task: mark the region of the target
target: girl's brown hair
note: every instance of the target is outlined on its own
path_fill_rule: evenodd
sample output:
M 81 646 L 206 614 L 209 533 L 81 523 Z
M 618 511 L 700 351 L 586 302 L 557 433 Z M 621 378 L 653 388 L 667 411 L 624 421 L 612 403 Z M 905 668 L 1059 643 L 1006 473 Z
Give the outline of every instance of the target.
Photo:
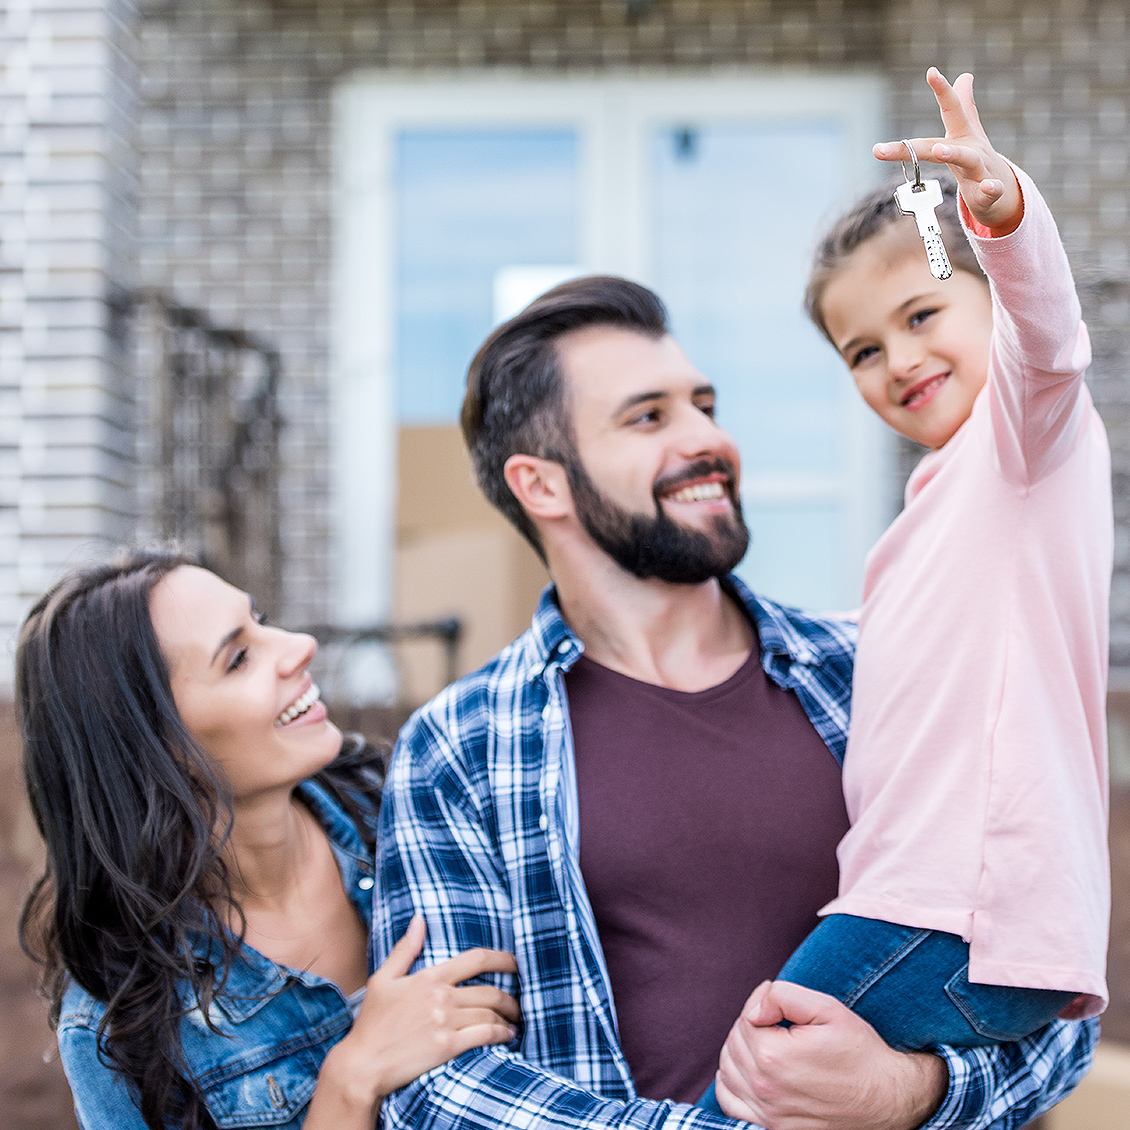
M 913 218 L 902 214 L 895 200 L 892 185 L 888 184 L 869 193 L 837 221 L 817 246 L 804 298 L 805 311 L 825 338 L 834 345 L 825 323 L 822 305 L 824 293 L 831 280 L 860 246 L 884 232 L 896 221 L 909 226 L 907 230 L 917 236 Z M 984 274 L 963 229 L 958 212 L 956 182 L 949 176 L 941 178 L 943 201 L 936 211 L 945 245 L 953 267 L 984 279 Z

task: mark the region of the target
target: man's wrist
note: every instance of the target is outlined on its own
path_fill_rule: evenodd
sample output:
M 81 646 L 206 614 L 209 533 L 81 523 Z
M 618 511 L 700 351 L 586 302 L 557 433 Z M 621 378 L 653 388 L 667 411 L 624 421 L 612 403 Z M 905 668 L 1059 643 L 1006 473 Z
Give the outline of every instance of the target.
M 907 1055 L 913 1066 L 913 1083 L 907 1095 L 908 1100 L 906 1130 L 916 1130 L 930 1121 L 939 1109 L 948 1093 L 950 1078 L 948 1065 L 942 1057 L 930 1053 L 914 1052 Z

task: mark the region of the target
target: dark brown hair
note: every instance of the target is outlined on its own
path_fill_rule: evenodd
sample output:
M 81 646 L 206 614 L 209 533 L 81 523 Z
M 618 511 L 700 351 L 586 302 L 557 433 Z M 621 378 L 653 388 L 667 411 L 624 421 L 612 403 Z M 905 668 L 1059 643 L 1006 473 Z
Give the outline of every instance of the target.
M 654 339 L 668 333 L 667 311 L 655 293 L 636 283 L 614 276 L 591 276 L 566 282 L 546 292 L 513 318 L 496 328 L 477 352 L 469 368 L 461 422 L 477 482 L 489 501 L 510 520 L 544 559 L 536 528 L 505 482 L 504 463 L 514 454 L 527 454 L 567 464 L 576 455 L 563 380 L 555 345 L 560 336 L 581 328 L 604 325 L 620 327 Z
M 822 308 L 823 296 L 828 284 L 861 245 L 885 232 L 895 223 L 901 223 L 910 237 L 918 238 L 914 219 L 902 213 L 894 199 L 893 184 L 888 184 L 869 193 L 837 221 L 817 246 L 804 298 L 805 311 L 825 338 L 834 345 L 827 329 Z M 984 279 L 984 274 L 962 227 L 958 211 L 956 182 L 949 176 L 941 178 L 943 201 L 936 211 L 947 252 L 954 268 Z
M 22 628 L 17 652 L 15 694 L 28 799 L 47 848 L 47 865 L 26 903 L 20 921 L 21 944 L 44 967 L 43 986 L 57 1024 L 63 992 L 71 978 L 106 1007 L 97 1035 L 101 1053 L 124 1077 L 149 1128 L 188 1130 L 214 1126 L 194 1080 L 187 1075 L 179 1034 L 186 1000 L 199 1004 L 206 1019 L 241 943 L 226 926 L 232 914 L 239 920 L 222 854 L 232 823 L 232 802 L 226 782 L 181 721 L 149 612 L 153 586 L 189 559 L 170 552 L 127 551 L 111 563 L 72 569 L 34 605 Z M 338 760 L 315 775 L 364 829 L 354 796 L 376 809 L 383 777 L 379 750 L 348 739 Z M 196 960 L 192 938 L 212 939 L 219 966 Z M 371 848 L 374 836 L 361 831 Z

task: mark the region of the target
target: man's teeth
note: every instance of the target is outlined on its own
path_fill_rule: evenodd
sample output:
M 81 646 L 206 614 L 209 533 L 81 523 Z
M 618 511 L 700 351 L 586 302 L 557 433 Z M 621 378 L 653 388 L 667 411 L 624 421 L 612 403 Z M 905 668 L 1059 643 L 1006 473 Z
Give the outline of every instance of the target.
M 720 482 L 711 482 L 690 485 L 669 496 L 672 501 L 681 502 L 692 502 L 714 500 L 724 497 L 725 491 L 724 485 Z
M 319 700 L 320 692 L 316 684 L 311 684 L 310 688 L 289 707 L 280 714 L 276 720 L 276 725 L 281 726 L 285 725 L 306 712 Z

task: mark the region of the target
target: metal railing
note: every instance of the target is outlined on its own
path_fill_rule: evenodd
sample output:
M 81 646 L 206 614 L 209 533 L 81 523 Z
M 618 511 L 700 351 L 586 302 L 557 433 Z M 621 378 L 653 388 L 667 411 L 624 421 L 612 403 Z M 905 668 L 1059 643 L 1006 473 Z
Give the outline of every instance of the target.
M 282 580 L 279 486 L 279 437 L 281 422 L 277 401 L 281 369 L 279 353 L 273 346 L 244 331 L 216 325 L 204 311 L 179 304 L 158 290 L 143 290 L 130 296 L 140 403 L 139 453 L 141 464 L 141 533 L 148 538 L 175 542 L 230 581 L 255 594 L 267 608 L 279 608 Z

